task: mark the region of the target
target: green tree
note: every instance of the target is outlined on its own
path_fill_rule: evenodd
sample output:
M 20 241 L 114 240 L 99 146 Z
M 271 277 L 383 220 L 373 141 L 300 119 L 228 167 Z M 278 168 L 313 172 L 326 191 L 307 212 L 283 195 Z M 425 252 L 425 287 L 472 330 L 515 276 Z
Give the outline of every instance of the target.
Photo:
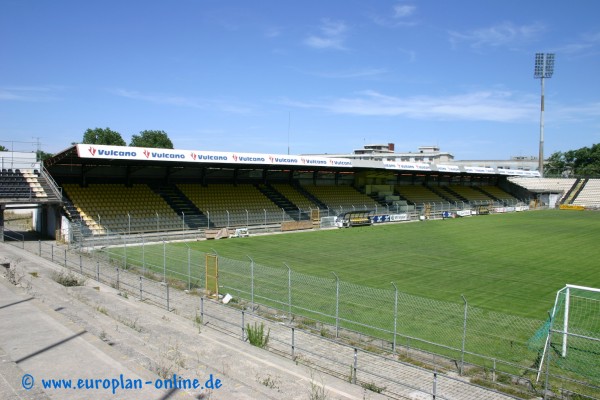
M 39 161 L 43 161 L 53 156 L 54 154 L 43 152 L 45 151 L 39 150 L 35 153 L 37 153 L 37 158 Z
M 1 145 L 0 146 L 0 151 L 8 151 L 10 150 L 5 147 L 6 146 Z
M 161 130 L 145 130 L 140 132 L 140 135 L 133 135 L 129 146 L 138 147 L 161 148 L 173 149 L 173 144 L 166 133 Z
M 565 153 L 559 151 L 550 155 L 545 161 L 545 168 L 546 172 L 550 175 L 555 175 L 568 174 L 572 169 L 572 165 L 570 165 L 566 158 Z
M 600 175 L 600 144 L 595 144 L 590 147 L 583 147 L 579 149 L 562 152 L 555 152 L 547 159 L 546 164 L 548 170 L 553 174 L 567 175 L 572 173 L 578 175 Z
M 96 128 L 94 129 L 87 129 L 84 134 L 82 143 L 85 144 L 112 145 L 122 146 L 126 146 L 126 143 L 123 139 L 120 133 L 113 131 L 109 128 L 101 129 L 103 128 Z

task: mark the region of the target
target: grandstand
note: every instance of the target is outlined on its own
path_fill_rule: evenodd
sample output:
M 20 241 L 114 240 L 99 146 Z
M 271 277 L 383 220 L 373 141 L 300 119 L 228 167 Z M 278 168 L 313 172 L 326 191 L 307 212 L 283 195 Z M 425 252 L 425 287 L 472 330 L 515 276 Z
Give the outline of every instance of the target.
M 507 179 L 511 182 L 524 187 L 531 191 L 538 191 L 540 190 L 547 191 L 567 192 L 574 184 L 577 180 L 574 178 L 533 178 L 515 177 L 511 177 Z
M 312 201 L 291 185 L 285 184 L 273 184 L 272 186 L 280 193 L 292 202 L 298 209 L 303 210 L 309 210 L 319 208 L 318 204 Z
M 361 209 L 365 210 L 376 209 L 379 205 L 373 201 L 373 199 L 366 195 L 361 193 L 353 187 L 342 185 L 337 186 L 323 185 L 305 185 L 301 187 L 329 209 L 342 211 L 346 210 Z
M 437 193 L 430 188 L 426 186 L 422 185 L 396 185 L 395 190 L 400 196 L 409 201 L 414 205 L 428 203 L 439 203 L 446 202 L 449 200 L 442 197 Z
M 447 191 L 474 204 L 488 204 L 494 200 L 491 196 L 480 190 L 479 191 L 477 186 L 451 185 L 443 187 Z
M 167 150 L 151 150 L 126 147 L 77 145 L 53 156 L 40 171 L 5 171 L 0 176 L 0 204 L 2 213 L 6 204 L 21 205 L 35 201 L 47 201 L 42 208 L 44 225 L 35 228 L 51 236 L 67 227 L 70 233 L 62 237 L 66 241 L 89 248 L 100 245 L 112 249 L 124 244 L 162 240 L 163 278 L 166 282 L 166 239 L 171 235 L 187 239 L 184 235 L 193 232 L 194 238 L 208 238 L 208 231 L 224 231 L 231 227 L 242 236 L 255 233 L 324 227 L 314 215 L 325 216 L 345 227 L 441 217 L 445 213 L 454 217 L 480 212 L 509 212 L 526 210 L 530 206 L 553 206 L 554 195 L 563 202 L 588 208 L 600 207 L 600 179 L 546 179 L 535 177 L 511 177 L 518 172 L 483 169 L 479 171 L 462 169 L 443 171 L 434 165 L 420 166 L 421 170 L 409 170 L 410 164 L 388 165 L 319 157 L 284 156 Z M 321 301 L 312 277 L 307 288 L 310 300 Z M 192 287 L 190 269 L 190 245 L 187 249 L 188 288 Z M 343 232 L 345 238 L 366 232 L 366 228 Z M 251 275 L 264 268 L 251 260 Z M 292 275 L 288 267 L 283 281 L 274 284 L 278 289 Z M 500 326 L 494 334 L 507 332 L 506 326 Z M 327 253 L 325 242 L 318 255 Z M 469 338 L 469 347 L 480 339 Z M 379 230 L 382 235 L 392 226 L 388 226 Z M 349 297 L 356 298 L 356 290 L 351 290 Z M 332 294 L 331 281 L 327 280 L 327 287 Z M 393 298 L 388 291 L 388 306 Z M 149 256 L 141 245 L 143 257 Z M 315 232 L 311 237 L 328 232 Z M 369 295 L 368 304 L 376 297 Z M 447 263 L 455 263 L 450 256 Z M 492 224 L 495 218 L 486 218 Z
M 30 200 L 34 199 L 37 200 L 48 197 L 47 194 L 38 178 L 39 174 L 38 170 L 21 170 L 3 169 L 0 173 L 0 198 L 9 198 Z
M 508 193 L 497 186 L 486 185 L 484 186 L 480 186 L 479 189 L 495 200 L 503 201 L 504 202 L 516 204 L 519 200 L 514 196 Z
M 259 190 L 257 186 L 249 184 L 210 184 L 205 186 L 189 183 L 182 183 L 177 186 L 194 204 L 204 214 L 208 216 L 213 225 L 228 227 L 232 225 L 232 221 L 245 221 L 247 225 L 263 224 L 272 221 L 274 214 L 276 221 L 281 222 L 292 218 Z
M 599 207 L 597 182 L 593 180 L 538 178 L 531 172 L 457 167 L 452 170 L 431 164 L 389 163 L 310 156 L 285 156 L 216 152 L 204 152 L 158 149 L 153 150 L 114 146 L 75 145 L 47 160 L 41 171 L 3 171 L 0 198 L 4 202 L 24 203 L 33 199 L 49 203 L 42 230 L 53 237 L 58 229 L 78 231 L 77 237 L 154 232 L 197 230 L 227 227 L 271 226 L 272 230 L 286 222 L 309 220 L 309 216 L 334 216 L 352 211 L 367 210 L 381 214 L 408 213 L 415 219 L 425 213 L 434 218 L 443 211 L 457 211 L 482 205 L 501 208 L 506 206 L 571 204 L 594 208 Z M 53 215 L 64 215 L 63 220 Z
M 137 184 L 130 187 L 118 184 L 94 184 L 84 188 L 74 184 L 64 184 L 65 195 L 69 198 L 79 215 L 81 220 L 90 229 L 93 234 L 103 234 L 111 231 L 124 233 L 167 230 L 180 229 L 182 225 L 181 219 L 162 197 L 150 189 L 149 185 Z
M 578 194 L 571 204 L 578 205 L 590 208 L 600 208 L 600 180 L 592 179 L 587 179 Z
M 580 206 L 584 208 L 596 209 L 600 207 L 600 180 L 596 179 L 582 178 L 531 178 L 511 177 L 508 181 L 516 186 L 534 194 L 547 193 L 551 193 L 556 194 L 557 199 L 555 204 Z

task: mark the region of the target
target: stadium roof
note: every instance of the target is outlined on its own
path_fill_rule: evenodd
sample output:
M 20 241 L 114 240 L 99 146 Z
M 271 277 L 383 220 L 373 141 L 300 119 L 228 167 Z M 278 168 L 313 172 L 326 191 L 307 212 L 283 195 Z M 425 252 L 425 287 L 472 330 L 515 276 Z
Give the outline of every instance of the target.
M 352 171 L 358 169 L 364 169 L 397 172 L 418 172 L 429 173 L 440 172 L 452 174 L 466 174 L 520 176 L 538 177 L 539 173 L 535 171 L 512 170 L 487 167 L 473 167 L 448 164 L 436 164 L 421 162 L 400 162 L 361 160 L 326 155 L 316 156 L 229 152 L 221 152 L 198 150 L 164 149 L 86 144 L 78 144 L 66 149 L 45 161 L 45 166 L 52 171 L 57 171 L 65 168 L 82 170 L 105 166 L 121 166 L 141 168 L 148 167 L 210 168 L 302 170 L 315 171 Z

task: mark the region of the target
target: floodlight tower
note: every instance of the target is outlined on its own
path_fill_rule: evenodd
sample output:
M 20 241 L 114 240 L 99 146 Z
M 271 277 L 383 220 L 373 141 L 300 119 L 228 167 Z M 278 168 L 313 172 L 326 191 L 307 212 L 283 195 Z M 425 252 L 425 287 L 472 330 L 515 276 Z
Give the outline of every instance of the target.
M 555 53 L 536 53 L 535 60 L 534 79 L 541 79 L 541 101 L 540 124 L 539 162 L 539 173 L 543 178 L 544 172 L 544 97 L 545 79 L 552 77 L 554 69 Z

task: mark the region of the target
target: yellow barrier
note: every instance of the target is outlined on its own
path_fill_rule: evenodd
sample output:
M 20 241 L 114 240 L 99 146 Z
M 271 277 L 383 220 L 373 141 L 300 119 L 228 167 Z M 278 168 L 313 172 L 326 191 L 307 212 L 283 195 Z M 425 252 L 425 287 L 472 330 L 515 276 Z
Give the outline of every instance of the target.
M 558 207 L 562 210 L 577 210 L 581 211 L 585 210 L 585 207 L 580 205 L 575 205 L 563 204 Z

